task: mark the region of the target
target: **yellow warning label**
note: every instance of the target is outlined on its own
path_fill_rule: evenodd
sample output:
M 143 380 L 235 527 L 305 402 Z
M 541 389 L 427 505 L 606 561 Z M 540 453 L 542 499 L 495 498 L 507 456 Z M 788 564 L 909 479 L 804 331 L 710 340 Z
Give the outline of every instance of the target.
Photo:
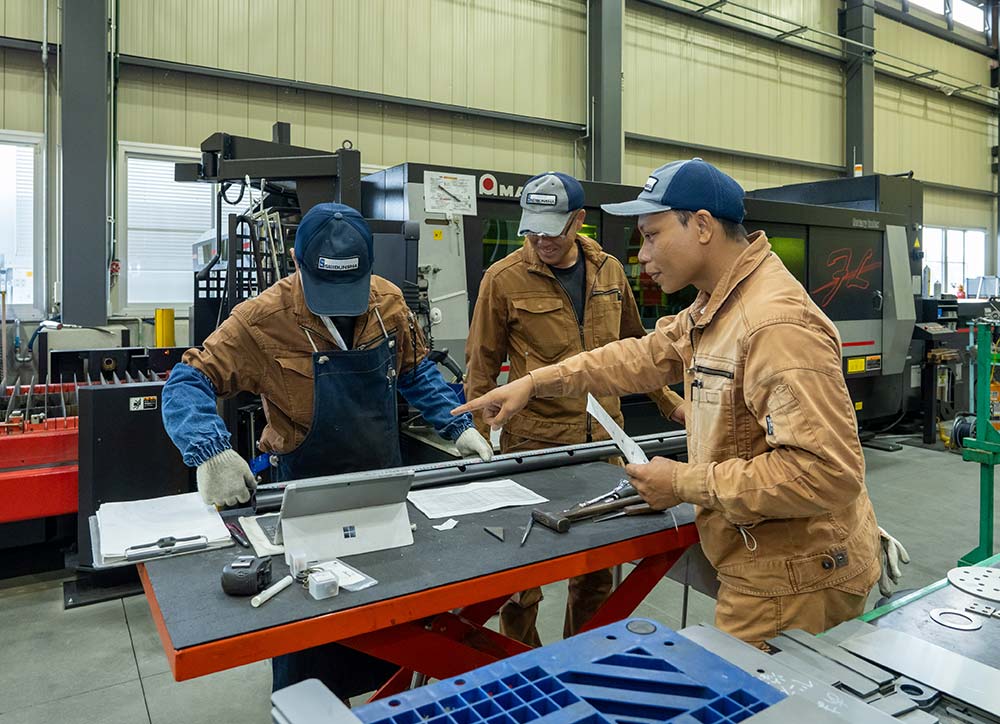
M 439 241 L 443 239 L 443 230 L 439 229 L 434 229 L 432 235 L 434 240 L 439 240 Z
M 865 357 L 857 357 L 853 358 L 848 358 L 847 363 L 847 373 L 860 373 L 865 371 L 866 367 L 866 361 Z
M 863 408 L 863 402 L 861 401 L 857 401 L 854 406 L 856 411 L 861 411 Z
M 919 238 L 916 238 L 914 244 L 914 249 L 918 249 L 921 248 L 921 244 L 920 243 Z

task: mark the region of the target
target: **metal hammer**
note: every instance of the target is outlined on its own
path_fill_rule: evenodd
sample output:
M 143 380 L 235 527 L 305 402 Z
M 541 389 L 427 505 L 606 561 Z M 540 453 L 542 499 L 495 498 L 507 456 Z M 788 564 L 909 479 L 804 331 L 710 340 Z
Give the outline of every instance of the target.
M 607 502 L 595 504 L 584 507 L 575 507 L 556 513 L 552 513 L 537 509 L 532 510 L 532 517 L 536 522 L 557 532 L 564 533 L 569 530 L 573 522 L 601 515 L 619 510 L 631 505 L 643 503 L 641 496 L 635 495 Z

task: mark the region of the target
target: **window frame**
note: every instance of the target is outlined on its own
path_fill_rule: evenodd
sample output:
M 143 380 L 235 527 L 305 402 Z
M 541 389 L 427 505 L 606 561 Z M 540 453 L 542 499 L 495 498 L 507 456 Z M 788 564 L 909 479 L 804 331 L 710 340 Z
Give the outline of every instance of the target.
M 200 150 L 196 148 L 134 142 L 119 142 L 117 164 L 117 187 L 115 237 L 120 268 L 117 283 L 110 294 L 110 308 L 113 317 L 152 317 L 156 308 L 173 308 L 176 319 L 188 319 L 191 304 L 128 304 L 128 158 L 138 158 L 177 163 L 202 160 Z M 212 201 L 212 219 L 215 214 L 215 184 L 211 184 L 213 192 Z M 192 297 L 194 282 L 192 270 Z
M 43 233 L 45 217 L 43 185 L 48 183 L 45 173 L 45 139 L 42 133 L 7 130 L 0 130 L 0 143 L 31 147 L 34 153 L 33 164 L 32 237 L 33 251 L 32 259 L 33 299 L 32 304 L 7 303 L 11 314 L 22 321 L 40 321 L 46 318 L 49 305 L 49 299 L 47 283 L 47 272 L 46 245 Z
M 924 223 L 923 229 L 931 228 L 940 230 L 942 234 L 942 258 L 940 262 L 943 274 L 941 281 L 942 287 L 942 294 L 954 294 L 959 283 L 965 288 L 967 276 L 967 255 L 966 234 L 971 231 L 981 232 L 984 236 L 983 249 L 983 276 L 989 276 L 987 272 L 988 262 L 989 240 L 990 236 L 989 229 L 975 226 L 949 226 Z M 947 248 L 948 244 L 947 237 L 949 231 L 960 231 L 963 235 L 962 279 L 956 282 L 955 289 L 950 289 L 951 280 L 948 279 L 948 259 Z M 927 266 L 928 262 L 923 262 L 922 267 Z M 968 289 L 965 290 L 968 295 Z

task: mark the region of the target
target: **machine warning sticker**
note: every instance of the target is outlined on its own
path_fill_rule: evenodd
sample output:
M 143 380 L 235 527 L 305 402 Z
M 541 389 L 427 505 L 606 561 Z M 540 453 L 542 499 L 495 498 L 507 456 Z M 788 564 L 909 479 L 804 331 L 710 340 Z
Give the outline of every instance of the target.
M 863 409 L 863 403 L 862 401 L 859 401 L 855 402 L 855 410 L 858 411 L 862 411 Z
M 877 371 L 882 369 L 882 360 L 881 355 L 870 355 L 866 357 L 866 365 L 865 367 L 866 371 Z
M 158 398 L 155 396 L 141 396 L 139 397 L 133 397 L 129 398 L 129 410 L 133 412 L 145 410 L 153 410 L 157 409 L 158 403 Z
M 866 358 L 864 357 L 847 358 L 847 374 L 858 373 L 862 373 L 866 371 Z

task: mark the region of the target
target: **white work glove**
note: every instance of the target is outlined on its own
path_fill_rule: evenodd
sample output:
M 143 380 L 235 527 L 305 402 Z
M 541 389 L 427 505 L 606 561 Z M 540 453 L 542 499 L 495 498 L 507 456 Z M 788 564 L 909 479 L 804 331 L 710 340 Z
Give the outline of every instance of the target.
M 902 576 L 899 563 L 908 564 L 910 560 L 908 553 L 903 545 L 896 539 L 886 532 L 883 528 L 879 527 L 880 542 L 882 550 L 882 569 L 879 581 L 879 591 L 885 597 L 890 596 L 899 582 Z
M 256 479 L 245 460 L 237 453 L 230 448 L 215 455 L 197 467 L 196 477 L 198 490 L 205 503 L 220 506 L 234 506 L 238 503 L 247 503 L 256 487 Z
M 489 462 L 493 456 L 493 448 L 489 441 L 485 439 L 474 427 L 470 427 L 461 433 L 459 437 L 456 439 L 455 444 L 460 454 L 464 457 L 478 456 L 483 462 Z

